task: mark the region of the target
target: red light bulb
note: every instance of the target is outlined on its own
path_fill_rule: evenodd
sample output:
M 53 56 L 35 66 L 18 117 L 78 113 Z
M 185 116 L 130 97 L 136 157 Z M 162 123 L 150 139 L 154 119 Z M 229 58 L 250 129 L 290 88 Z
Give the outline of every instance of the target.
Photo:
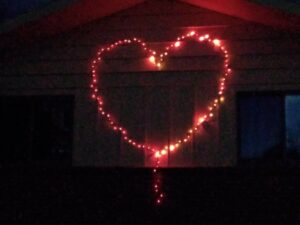
M 149 57 L 149 61 L 154 64 L 155 62 L 155 57 L 153 55 Z
M 182 44 L 178 41 L 176 42 L 175 42 L 174 46 L 177 47 L 178 47 Z
M 213 42 L 215 46 L 220 46 L 221 44 L 220 40 L 218 39 L 214 39 Z

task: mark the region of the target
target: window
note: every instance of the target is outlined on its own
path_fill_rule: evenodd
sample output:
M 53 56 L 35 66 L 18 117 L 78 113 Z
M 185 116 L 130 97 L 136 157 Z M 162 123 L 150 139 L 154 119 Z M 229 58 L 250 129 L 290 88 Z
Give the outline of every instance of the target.
M 65 164 L 71 164 L 71 157 L 73 138 L 73 96 L 2 96 L 0 99 L 0 118 L 2 138 L 0 144 L 0 164 L 17 164 L 26 165 L 31 164 L 35 165 L 40 163 L 44 165 L 48 163 L 52 165 Z
M 299 158 L 300 154 L 300 95 L 294 95 L 292 96 L 286 96 L 285 100 L 285 106 L 286 112 L 285 110 L 286 115 L 285 119 L 286 125 L 286 148 L 288 157 L 297 158 Z
M 245 162 L 268 162 L 272 163 L 277 162 L 281 162 L 292 159 L 292 160 L 299 159 L 300 147 L 300 95 L 281 93 L 240 93 L 238 96 L 238 106 L 239 144 L 239 160 Z

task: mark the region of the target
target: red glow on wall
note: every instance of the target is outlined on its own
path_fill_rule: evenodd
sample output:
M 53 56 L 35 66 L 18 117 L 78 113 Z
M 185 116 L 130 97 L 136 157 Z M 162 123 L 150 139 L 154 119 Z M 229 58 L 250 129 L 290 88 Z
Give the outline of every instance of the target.
M 194 30 L 184 35 L 178 37 L 175 42 L 165 48 L 165 49 L 156 59 L 156 51 L 149 49 L 144 41 L 137 38 L 120 40 L 112 44 L 105 48 L 100 49 L 97 53 L 97 57 L 92 64 L 92 81 L 90 86 L 92 90 L 92 99 L 97 99 L 99 113 L 105 118 L 112 129 L 117 132 L 121 133 L 123 140 L 129 144 L 139 149 L 143 149 L 146 151 L 151 151 L 157 159 L 162 156 L 166 156 L 169 150 L 174 151 L 180 148 L 183 143 L 186 143 L 191 140 L 191 133 L 198 130 L 202 123 L 209 118 L 215 117 L 213 112 L 223 103 L 225 98 L 224 95 L 226 79 L 233 72 L 229 66 L 229 56 L 228 51 L 219 39 L 211 38 L 209 34 L 198 35 Z M 224 70 L 219 80 L 219 87 L 217 96 L 209 105 L 206 112 L 198 118 L 198 123 L 195 123 L 192 127 L 188 129 L 187 134 L 180 139 L 172 141 L 167 146 L 158 148 L 152 146 L 145 143 L 142 143 L 129 136 L 129 131 L 116 121 L 112 119 L 110 113 L 106 112 L 103 105 L 103 98 L 100 94 L 97 87 L 98 71 L 97 65 L 101 62 L 101 58 L 104 53 L 109 53 L 119 46 L 131 44 L 138 44 L 145 52 L 149 54 L 148 59 L 152 64 L 156 65 L 157 69 L 162 69 L 162 63 L 168 55 L 169 52 L 181 46 L 181 42 L 191 40 L 189 39 L 198 40 L 200 44 L 206 44 L 219 49 L 220 53 L 222 53 L 224 58 Z

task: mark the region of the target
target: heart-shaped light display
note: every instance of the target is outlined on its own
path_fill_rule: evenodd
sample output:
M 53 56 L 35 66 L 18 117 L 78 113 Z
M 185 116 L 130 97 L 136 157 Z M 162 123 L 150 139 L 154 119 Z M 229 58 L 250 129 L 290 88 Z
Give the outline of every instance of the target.
M 140 39 L 135 37 L 131 39 L 120 40 L 101 49 L 97 53 L 97 55 L 92 62 L 91 71 L 92 69 L 92 77 L 90 87 L 92 91 L 91 98 L 97 101 L 99 114 L 107 121 L 111 129 L 122 134 L 122 139 L 130 145 L 138 149 L 141 149 L 152 152 L 157 159 L 168 154 L 168 152 L 172 152 L 178 149 L 183 145 L 191 140 L 192 134 L 198 130 L 202 123 L 214 117 L 215 112 L 219 105 L 224 102 L 224 97 L 225 83 L 232 71 L 229 65 L 229 55 L 228 51 L 221 40 L 210 36 L 209 34 L 201 34 L 201 35 L 194 31 L 191 31 L 178 37 L 173 43 L 166 47 L 164 51 L 160 53 L 147 47 L 146 43 Z M 150 63 L 154 64 L 158 70 L 163 70 L 162 66 L 165 59 L 168 55 L 170 51 L 178 50 L 183 41 L 188 41 L 190 40 L 197 41 L 200 45 L 205 44 L 210 46 L 218 51 L 224 59 L 222 71 L 220 71 L 220 75 L 218 79 L 218 90 L 214 97 L 206 108 L 206 112 L 198 118 L 196 123 L 190 125 L 190 129 L 179 139 L 170 141 L 170 143 L 159 148 L 137 141 L 131 134 L 129 130 L 113 119 L 114 117 L 111 113 L 106 110 L 105 104 L 108 104 L 104 99 L 99 90 L 98 86 L 98 82 L 100 74 L 100 70 L 98 67 L 104 56 L 118 47 L 126 45 L 139 45 L 146 53 Z

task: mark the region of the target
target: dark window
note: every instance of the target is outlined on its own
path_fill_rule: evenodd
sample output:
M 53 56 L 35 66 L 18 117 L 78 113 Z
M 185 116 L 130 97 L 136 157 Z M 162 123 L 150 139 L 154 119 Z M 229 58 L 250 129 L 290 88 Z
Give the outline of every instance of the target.
M 71 164 L 71 158 L 73 138 L 73 96 L 2 96 L 0 99 L 0 114 L 1 132 L 2 136 L 0 144 L 0 160 L 1 164 L 25 164 L 30 165 L 41 164 L 46 165 Z
M 239 156 L 240 162 L 278 162 L 282 162 L 286 160 L 299 158 L 300 140 L 300 95 L 289 95 L 285 93 L 242 93 L 238 95 L 238 104 L 239 114 L 238 118 L 239 132 Z
M 291 158 L 299 158 L 300 154 L 300 95 L 295 95 L 291 96 L 286 96 L 285 101 L 286 129 L 286 144 L 287 156 Z

